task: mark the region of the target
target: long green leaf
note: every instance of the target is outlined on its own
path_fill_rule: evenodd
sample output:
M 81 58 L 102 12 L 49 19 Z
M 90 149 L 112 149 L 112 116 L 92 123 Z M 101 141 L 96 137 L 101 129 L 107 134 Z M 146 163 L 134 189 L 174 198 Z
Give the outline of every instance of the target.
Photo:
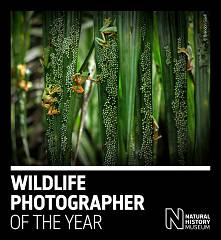
M 95 44 L 96 54 L 97 74 L 99 75 L 100 84 L 99 85 L 99 98 L 101 126 L 102 137 L 103 139 L 104 165 L 115 165 L 119 164 L 118 137 L 118 96 L 119 74 L 119 50 L 118 46 L 117 33 L 116 31 L 111 34 L 104 32 L 105 39 L 103 39 L 103 45 L 97 41 L 97 38 L 102 39 L 101 30 L 100 30 L 106 23 L 106 21 L 110 21 L 110 26 L 115 27 L 115 20 L 117 17 L 114 12 L 99 12 L 96 18 L 95 27 L 95 32 L 96 40 Z
M 139 13 L 135 11 L 125 11 L 119 12 L 118 31 L 119 36 L 120 56 L 120 82 L 119 95 L 120 115 L 119 120 L 120 136 L 120 147 L 121 165 L 138 165 L 138 161 L 135 156 L 135 111 L 136 89 L 138 63 L 140 51 L 140 30 Z
M 54 87 L 60 88 L 61 90 L 56 92 L 54 96 L 58 100 L 51 106 L 58 111 L 58 114 L 49 114 L 48 108 L 46 111 L 48 125 L 46 134 L 47 138 L 47 147 L 49 164 L 58 165 L 71 165 L 72 136 L 72 132 L 74 121 L 74 112 L 79 102 L 78 99 L 82 97 L 82 96 L 72 92 L 71 88 L 73 84 L 72 78 L 77 71 L 77 64 L 78 48 L 80 33 L 80 14 L 77 12 L 48 12 L 44 13 L 44 30 L 43 34 L 44 40 L 44 66 L 45 88 L 46 92 Z
M 166 123 L 168 136 L 168 144 L 170 164 L 175 165 L 182 165 L 186 164 L 187 154 L 188 133 L 187 110 L 187 78 L 186 74 L 187 68 L 187 62 L 185 54 L 178 50 L 187 48 L 187 33 L 186 20 L 184 12 L 158 12 L 158 22 L 159 36 L 161 48 L 162 69 L 163 77 L 162 75 L 164 92 L 165 102 Z
M 210 56 L 209 25 L 209 20 L 208 13 L 204 12 L 194 12 L 194 28 L 195 50 L 195 74 L 196 90 L 195 94 L 196 114 L 196 134 L 195 157 L 194 164 L 204 165 L 208 164 L 209 155 L 210 133 Z

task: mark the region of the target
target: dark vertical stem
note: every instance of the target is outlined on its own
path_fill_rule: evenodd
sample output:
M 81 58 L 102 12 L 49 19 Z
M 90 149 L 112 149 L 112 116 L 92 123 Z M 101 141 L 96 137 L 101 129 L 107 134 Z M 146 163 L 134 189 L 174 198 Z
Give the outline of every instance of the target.
M 187 47 L 187 30 L 185 12 L 158 12 L 158 26 L 161 49 L 162 69 L 163 77 L 162 75 L 165 100 L 166 123 L 167 127 L 170 164 L 175 165 L 185 165 L 187 157 L 188 130 L 187 113 L 187 57 L 184 52 L 179 52 L 179 48 L 186 49 Z
M 209 18 L 208 13 L 204 12 L 194 12 L 194 28 L 195 50 L 195 79 L 196 85 L 195 89 L 196 115 L 196 136 L 195 155 L 194 164 L 203 165 L 207 165 L 209 157 L 210 135 L 210 81 L 210 60 L 209 56 L 210 52 L 209 29 Z

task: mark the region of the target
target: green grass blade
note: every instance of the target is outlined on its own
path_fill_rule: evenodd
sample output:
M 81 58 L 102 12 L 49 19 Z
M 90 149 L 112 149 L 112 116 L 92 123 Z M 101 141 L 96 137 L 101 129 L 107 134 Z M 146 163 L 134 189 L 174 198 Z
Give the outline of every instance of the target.
M 138 155 L 139 165 L 153 165 L 153 123 L 152 96 L 152 57 L 153 35 L 153 16 L 152 12 L 140 12 L 141 47 L 141 51 L 139 57 L 138 74 L 138 78 L 136 90 L 137 97 L 136 98 L 137 102 L 136 107 L 137 120 L 139 117 L 141 121 L 137 121 L 136 129 L 138 129 L 136 139 L 138 139 L 138 147 L 135 148 L 139 150 Z
M 167 144 L 168 153 L 168 157 L 171 159 L 171 163 L 174 164 L 177 158 L 177 153 L 176 133 L 175 122 L 172 111 L 171 103 L 173 99 L 174 95 L 173 68 L 172 63 L 172 59 L 173 43 L 171 37 L 171 33 L 170 35 L 171 30 L 170 28 L 172 23 L 169 17 L 170 13 L 166 12 L 157 12 L 158 22 L 158 29 L 160 45 L 161 56 L 162 68 L 162 80 L 164 95 L 165 103 L 166 125 L 166 130 L 167 136 L 163 136 Z M 176 39 L 176 36 L 173 37 Z
M 152 75 L 152 79 L 153 77 L 152 84 L 152 96 L 153 114 L 154 118 L 158 124 L 159 128 L 158 132 L 159 136 L 159 137 L 162 136 L 161 130 L 161 126 L 159 122 L 160 119 L 162 123 L 164 119 L 161 112 L 161 103 L 165 101 L 161 100 L 163 99 L 162 92 L 162 77 L 161 68 L 162 70 L 160 54 L 159 38 L 157 28 L 157 19 L 156 14 L 154 14 L 153 18 L 153 54 Z M 153 143 L 153 164 L 156 165 L 158 164 L 159 153 L 161 148 L 162 148 L 162 139 L 163 138 L 159 138 L 159 140 L 155 140 Z
M 118 45 L 117 34 L 110 35 L 108 34 L 105 36 L 106 42 L 104 45 L 99 45 L 97 41 L 95 42 L 97 73 L 99 76 L 100 83 L 99 86 L 99 100 L 101 123 L 101 130 L 103 138 L 104 165 L 115 165 L 119 164 L 118 141 L 118 96 L 119 74 L 119 52 Z M 101 38 L 102 37 L 99 29 L 103 26 L 105 18 L 109 18 L 114 26 L 114 21 L 118 17 L 112 12 L 99 12 L 96 18 L 95 23 L 95 37 Z
M 187 48 L 187 35 L 186 18 L 184 12 L 158 12 L 158 22 L 159 36 L 161 48 L 162 69 L 162 73 L 165 102 L 166 123 L 168 136 L 168 143 L 170 164 L 175 165 L 182 165 L 186 164 L 188 135 L 187 110 L 187 79 L 186 72 L 187 68 L 186 63 L 186 57 L 184 53 L 178 53 L 179 48 Z
M 61 113 L 48 116 L 48 108 L 46 111 L 48 125 L 46 134 L 47 138 L 47 148 L 49 164 L 56 165 L 71 165 L 72 135 L 74 120 L 74 113 L 76 106 L 77 99 L 79 99 L 78 93 L 73 93 L 70 88 L 73 86 L 72 76 L 77 72 L 77 65 L 78 49 L 80 33 L 80 14 L 77 12 L 48 12 L 44 13 L 44 30 L 43 34 L 44 40 L 44 64 L 45 90 L 47 93 L 48 88 L 51 89 L 51 85 L 62 88 L 60 92 L 55 93 L 57 101 L 52 106 Z
M 194 12 L 194 28 L 195 50 L 195 74 L 196 90 L 195 94 L 196 114 L 196 137 L 195 154 L 195 158 L 194 163 L 197 164 L 204 165 L 208 164 L 210 139 L 210 77 L 210 52 L 209 29 L 209 20 L 208 13 L 204 12 Z
M 189 165 L 193 165 L 194 152 L 195 146 L 195 129 L 196 125 L 195 120 L 195 82 L 194 69 L 193 67 L 192 71 L 188 71 L 187 78 L 187 93 L 188 113 L 188 149 L 187 164 Z M 195 52 L 194 36 L 193 21 L 193 12 L 189 12 L 185 14 L 187 14 L 188 22 L 188 43 L 190 47 L 191 45 L 192 51 L 193 52 Z M 195 66 L 195 57 L 193 57 L 192 62 L 193 66 Z
M 135 11 L 125 11 L 119 12 L 118 31 L 119 37 L 120 59 L 120 76 L 119 99 L 120 112 L 119 123 L 120 150 L 121 162 L 122 165 L 139 165 L 135 156 L 135 113 L 136 87 L 138 63 L 140 51 L 140 40 L 139 13 Z

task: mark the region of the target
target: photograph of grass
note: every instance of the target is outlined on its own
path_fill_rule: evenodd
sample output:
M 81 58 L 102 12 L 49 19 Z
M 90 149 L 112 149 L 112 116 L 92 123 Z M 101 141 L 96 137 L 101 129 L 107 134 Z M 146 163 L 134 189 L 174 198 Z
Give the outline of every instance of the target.
M 12 11 L 11 16 L 11 134 L 12 156 L 11 165 L 121 165 L 125 166 L 164 165 L 209 165 L 210 147 L 210 17 L 208 12 L 162 11 L 58 11 L 45 12 L 33 11 Z

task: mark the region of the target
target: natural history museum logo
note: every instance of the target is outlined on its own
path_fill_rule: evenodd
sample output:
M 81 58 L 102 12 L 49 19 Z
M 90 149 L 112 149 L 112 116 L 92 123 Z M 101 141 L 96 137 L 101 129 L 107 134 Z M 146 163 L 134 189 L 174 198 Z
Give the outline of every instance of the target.
M 185 230 L 210 230 L 210 216 L 209 214 L 201 213 L 185 213 L 183 209 L 179 208 L 178 208 L 175 210 L 171 208 L 165 208 L 165 227 L 170 230 L 174 229 Z

